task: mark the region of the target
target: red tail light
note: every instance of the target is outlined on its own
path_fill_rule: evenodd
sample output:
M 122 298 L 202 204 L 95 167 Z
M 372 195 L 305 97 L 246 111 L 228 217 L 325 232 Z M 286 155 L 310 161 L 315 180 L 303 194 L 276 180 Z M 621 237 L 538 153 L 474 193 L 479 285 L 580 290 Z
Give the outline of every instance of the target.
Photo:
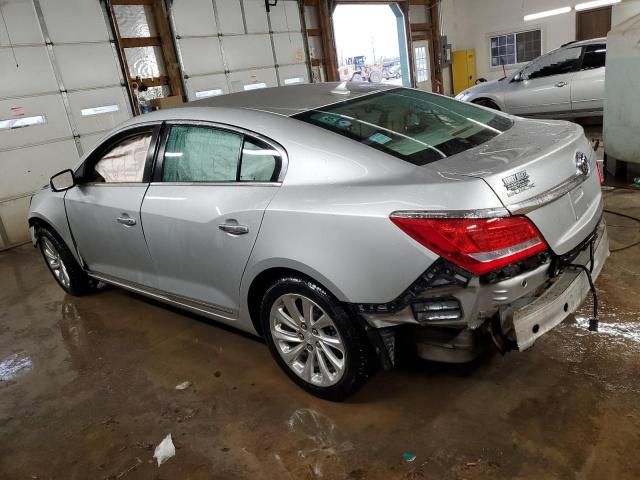
M 600 161 L 596 161 L 596 168 L 600 185 L 602 185 L 604 180 L 603 169 L 603 163 Z
M 528 218 L 520 216 L 497 218 L 419 218 L 415 216 L 403 216 L 399 213 L 390 217 L 395 224 L 412 238 L 449 261 L 477 275 L 482 275 L 546 250 L 548 246 L 538 230 Z

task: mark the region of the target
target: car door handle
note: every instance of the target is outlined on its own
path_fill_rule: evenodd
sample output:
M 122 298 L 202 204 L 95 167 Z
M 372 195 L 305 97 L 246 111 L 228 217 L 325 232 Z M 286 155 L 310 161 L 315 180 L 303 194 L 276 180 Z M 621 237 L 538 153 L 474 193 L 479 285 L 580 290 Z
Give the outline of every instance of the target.
M 557 83 L 556 82 L 555 87 L 563 87 L 567 85 L 567 83 L 563 81 L 561 81 Z
M 217 227 L 223 231 L 234 235 L 238 235 L 247 234 L 249 230 L 248 226 L 244 225 L 232 224 L 221 224 Z
M 136 220 L 135 219 L 128 216 L 122 216 L 117 218 L 118 223 L 128 226 L 132 226 L 136 224 Z

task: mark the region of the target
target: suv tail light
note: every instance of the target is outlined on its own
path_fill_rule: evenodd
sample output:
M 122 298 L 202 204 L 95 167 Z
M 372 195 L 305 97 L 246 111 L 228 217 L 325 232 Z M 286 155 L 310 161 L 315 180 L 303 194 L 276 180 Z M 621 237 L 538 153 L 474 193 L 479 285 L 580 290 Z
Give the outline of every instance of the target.
M 490 218 L 425 218 L 414 215 L 403 216 L 401 212 L 391 214 L 390 220 L 416 241 L 453 263 L 477 275 L 482 275 L 519 261 L 546 250 L 548 245 L 532 222 L 528 218 L 521 216 Z

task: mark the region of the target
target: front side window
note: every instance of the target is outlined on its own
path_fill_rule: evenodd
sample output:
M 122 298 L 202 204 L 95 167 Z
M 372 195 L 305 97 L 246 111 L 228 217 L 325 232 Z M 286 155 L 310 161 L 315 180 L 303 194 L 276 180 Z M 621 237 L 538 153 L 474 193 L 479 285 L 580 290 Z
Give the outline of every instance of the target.
M 597 44 L 595 45 L 589 45 L 585 47 L 585 50 L 582 63 L 582 70 L 588 70 L 593 69 L 600 68 L 605 66 L 606 56 L 606 45 L 602 44 Z
M 163 160 L 162 177 L 162 182 L 228 182 L 236 180 L 242 144 L 242 136 L 235 133 L 206 127 L 194 126 L 174 126 L 171 130 L 165 148 Z
M 362 97 L 298 114 L 293 117 L 342 135 L 416 165 L 424 165 L 467 150 L 480 145 L 511 127 L 512 122 L 509 118 L 494 112 L 448 98 L 417 90 L 399 88 Z
M 131 136 L 122 141 L 112 148 L 95 163 L 92 182 L 116 183 L 142 182 L 152 133 L 148 132 L 137 135 Z
M 570 73 L 577 71 L 580 67 L 580 61 L 582 50 L 580 47 L 574 47 L 572 48 L 565 48 L 557 50 L 546 55 L 533 62 L 523 69 L 522 73 L 523 79 L 532 79 Z

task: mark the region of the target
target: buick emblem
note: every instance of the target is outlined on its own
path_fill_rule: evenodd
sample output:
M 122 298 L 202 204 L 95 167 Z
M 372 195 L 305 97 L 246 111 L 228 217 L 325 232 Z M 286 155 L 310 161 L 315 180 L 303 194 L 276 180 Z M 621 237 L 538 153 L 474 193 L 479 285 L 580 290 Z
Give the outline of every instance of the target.
M 576 162 L 577 172 L 585 176 L 588 176 L 590 172 L 589 160 L 586 154 L 582 152 L 576 152 Z

